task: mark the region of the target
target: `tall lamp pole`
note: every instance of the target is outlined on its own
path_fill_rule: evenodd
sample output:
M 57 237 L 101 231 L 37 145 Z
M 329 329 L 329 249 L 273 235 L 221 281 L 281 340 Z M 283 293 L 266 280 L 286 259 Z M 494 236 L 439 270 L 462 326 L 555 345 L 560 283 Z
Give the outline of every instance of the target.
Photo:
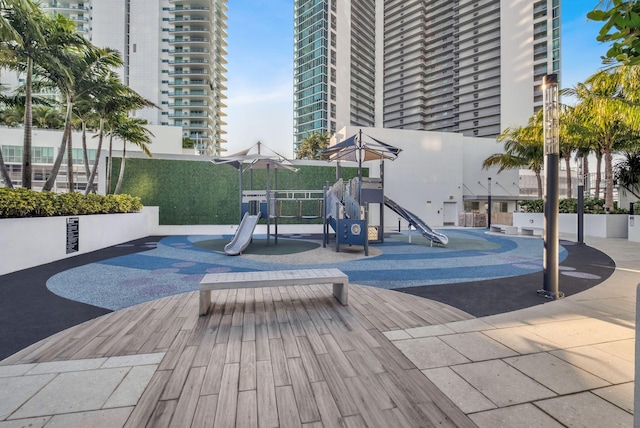
M 559 238 L 558 229 L 559 193 L 558 174 L 559 152 L 559 113 L 558 82 L 556 74 L 550 74 L 543 77 L 544 133 L 546 191 L 544 203 L 544 252 L 543 256 L 544 276 L 543 290 L 537 292 L 552 300 L 564 297 L 564 294 L 558 291 L 559 262 Z
M 488 180 L 488 200 L 487 198 L 488 207 L 487 214 L 488 212 L 487 225 L 488 229 L 492 228 L 491 227 L 492 204 L 491 185 L 491 177 L 489 177 Z
M 577 211 L 577 238 L 579 245 L 584 243 L 584 181 L 583 165 L 584 159 L 582 153 L 578 153 L 577 158 L 577 163 L 578 193 L 577 200 L 578 198 Z

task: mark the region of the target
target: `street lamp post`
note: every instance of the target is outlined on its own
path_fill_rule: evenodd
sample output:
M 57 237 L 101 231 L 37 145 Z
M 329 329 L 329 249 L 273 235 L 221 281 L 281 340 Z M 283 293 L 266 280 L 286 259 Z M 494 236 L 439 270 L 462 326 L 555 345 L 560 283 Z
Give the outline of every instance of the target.
M 546 191 L 544 205 L 544 252 L 543 256 L 544 274 L 543 290 L 537 291 L 547 298 L 555 300 L 564 296 L 558 289 L 559 263 L 559 238 L 558 229 L 559 193 L 558 174 L 559 152 L 559 111 L 558 82 L 556 74 L 550 74 L 543 77 L 544 132 Z
M 577 220 L 577 239 L 579 244 L 584 244 L 584 179 L 583 166 L 584 158 L 582 153 L 578 153 L 577 158 L 577 165 L 578 191 Z
M 488 216 L 487 221 L 487 226 L 489 230 L 491 227 L 492 204 L 491 187 L 491 177 L 489 177 L 488 180 L 488 194 L 487 205 L 488 203 L 487 212 Z

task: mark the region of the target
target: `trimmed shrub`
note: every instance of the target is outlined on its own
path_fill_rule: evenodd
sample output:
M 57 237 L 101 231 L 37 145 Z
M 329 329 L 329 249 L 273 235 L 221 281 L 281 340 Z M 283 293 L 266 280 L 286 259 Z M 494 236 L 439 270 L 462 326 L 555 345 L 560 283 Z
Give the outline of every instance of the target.
M 584 214 L 605 214 L 606 212 L 604 207 L 605 203 L 604 199 L 594 198 L 586 198 L 584 201 Z M 542 200 L 528 200 L 519 202 L 522 212 L 533 213 L 543 213 L 544 201 Z M 577 213 L 577 199 L 573 198 L 569 199 L 559 199 L 559 213 Z M 618 207 L 617 203 L 614 203 L 614 209 L 609 213 L 614 214 L 628 214 L 628 210 L 622 209 Z
M 126 213 L 137 212 L 142 209 L 140 198 L 127 195 L 112 195 L 104 196 L 92 194 L 86 196 L 77 192 L 65 193 L 39 192 L 32 190 L 21 188 L 10 189 L 6 188 L 0 188 L 0 218 L 42 217 L 116 213 Z

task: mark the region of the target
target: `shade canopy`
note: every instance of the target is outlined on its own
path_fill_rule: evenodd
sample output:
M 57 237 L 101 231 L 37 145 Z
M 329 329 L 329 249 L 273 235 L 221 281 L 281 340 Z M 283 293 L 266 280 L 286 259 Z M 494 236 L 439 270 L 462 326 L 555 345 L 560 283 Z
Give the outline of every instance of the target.
M 260 142 L 258 142 L 249 148 L 225 157 L 218 158 L 214 158 L 210 161 L 215 164 L 227 164 L 232 166 L 237 169 L 244 168 L 244 170 L 255 169 L 266 169 L 269 167 L 281 168 L 293 171 L 299 170 L 293 166 L 290 161 L 283 156 L 279 154 Z
M 375 160 L 385 160 L 383 159 L 395 160 L 402 150 L 360 132 L 339 143 L 327 148 L 322 152 L 323 157 L 331 161 L 335 160 L 354 161 L 359 161 L 363 162 Z

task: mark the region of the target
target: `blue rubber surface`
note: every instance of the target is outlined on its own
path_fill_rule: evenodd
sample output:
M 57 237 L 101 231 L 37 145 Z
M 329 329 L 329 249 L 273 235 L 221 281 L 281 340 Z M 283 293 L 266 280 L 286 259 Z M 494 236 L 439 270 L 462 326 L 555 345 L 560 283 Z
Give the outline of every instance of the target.
M 127 255 L 81 266 L 58 273 L 47 281 L 47 289 L 61 297 L 111 310 L 116 310 L 166 296 L 196 290 L 199 282 L 206 273 L 218 272 L 336 267 L 344 271 L 353 283 L 390 289 L 465 282 L 524 275 L 542 270 L 543 240 L 487 234 L 485 229 L 446 229 L 451 244 L 446 247 L 434 247 L 419 243 L 420 239 L 414 235 L 414 243 L 409 244 L 406 236 L 398 235 L 385 239 L 385 243 L 371 246 L 382 250 L 382 254 L 352 261 L 324 264 L 284 264 L 250 260 L 244 257 L 233 257 L 194 246 L 195 242 L 222 238 L 222 236 L 174 236 L 163 238 L 156 247 L 145 252 Z M 565 259 L 567 251 L 560 247 L 560 261 Z

